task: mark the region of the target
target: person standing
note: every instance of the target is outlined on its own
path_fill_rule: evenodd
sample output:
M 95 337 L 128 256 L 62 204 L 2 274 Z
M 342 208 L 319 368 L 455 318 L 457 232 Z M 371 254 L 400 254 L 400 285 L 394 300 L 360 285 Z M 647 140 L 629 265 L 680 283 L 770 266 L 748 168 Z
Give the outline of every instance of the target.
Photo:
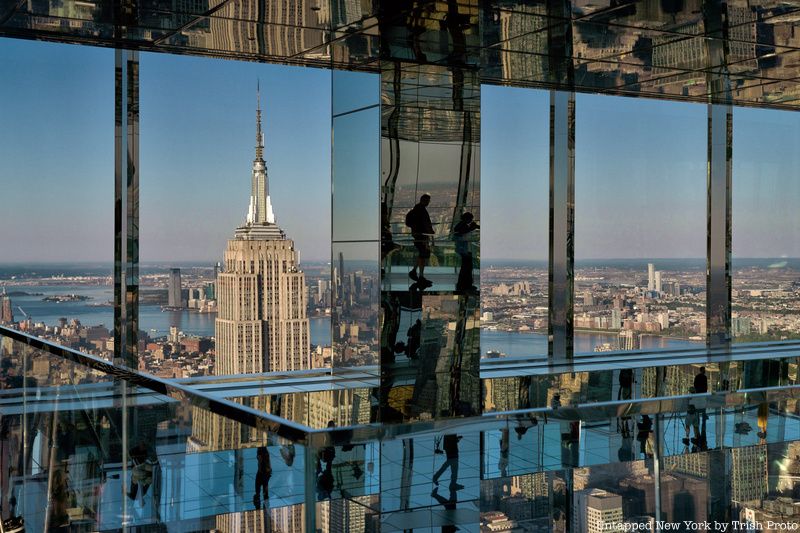
M 422 286 L 431 286 L 432 282 L 424 277 L 424 269 L 431 255 L 431 243 L 434 232 L 429 214 L 427 208 L 431 200 L 431 196 L 427 194 L 423 194 L 417 204 L 408 213 L 405 220 L 406 224 L 411 230 L 412 236 L 414 240 L 414 244 L 417 249 L 417 256 L 416 263 L 409 273 L 409 278 L 417 282 Z

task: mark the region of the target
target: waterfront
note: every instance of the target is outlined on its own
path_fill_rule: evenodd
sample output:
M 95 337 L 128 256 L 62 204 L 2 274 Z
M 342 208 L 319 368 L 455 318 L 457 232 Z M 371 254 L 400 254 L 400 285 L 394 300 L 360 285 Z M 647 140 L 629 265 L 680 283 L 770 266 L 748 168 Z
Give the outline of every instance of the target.
M 49 326 L 57 325 L 59 318 L 77 319 L 86 326 L 102 325 L 109 329 L 113 328 L 113 307 L 105 304 L 113 300 L 113 287 L 106 285 L 31 285 L 19 286 L 7 285 L 6 290 L 13 300 L 15 319 L 20 320 L 25 318 L 19 310 L 20 306 L 36 322 L 42 322 Z M 200 313 L 188 310 L 176 311 L 162 311 L 159 305 L 140 305 L 139 328 L 153 337 L 168 335 L 170 326 L 175 326 L 186 335 L 214 337 L 215 313 Z M 314 317 L 309 319 L 311 340 L 312 345 L 330 346 L 330 319 L 326 317 Z M 90 298 L 89 300 L 60 302 L 42 301 L 45 297 L 66 294 L 74 294 Z M 20 291 L 30 295 L 17 295 Z
M 538 333 L 527 333 L 499 331 L 494 331 L 483 329 L 481 333 L 481 351 L 484 356 L 490 350 L 501 352 L 507 356 L 519 357 L 532 356 L 547 357 L 547 335 Z M 606 343 L 616 346 L 618 334 L 576 331 L 574 338 L 574 353 L 586 353 L 594 351 L 595 346 Z M 640 338 L 641 348 L 645 350 L 670 348 L 674 349 L 697 347 L 698 343 L 689 340 L 656 336 L 642 335 Z

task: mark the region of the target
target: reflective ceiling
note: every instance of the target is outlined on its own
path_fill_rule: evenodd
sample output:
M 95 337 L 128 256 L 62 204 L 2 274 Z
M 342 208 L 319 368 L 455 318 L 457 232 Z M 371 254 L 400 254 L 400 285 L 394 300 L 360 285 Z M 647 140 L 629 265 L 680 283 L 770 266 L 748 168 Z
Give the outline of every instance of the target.
M 695 0 L 543 0 L 539 1 L 469 0 L 410 1 L 341 0 L 0 0 L 0 35 L 249 60 L 357 70 L 382 71 L 386 61 L 403 62 L 403 66 L 436 64 L 477 70 L 483 83 L 539 87 L 764 106 L 795 108 L 800 102 L 800 0 L 709 1 Z

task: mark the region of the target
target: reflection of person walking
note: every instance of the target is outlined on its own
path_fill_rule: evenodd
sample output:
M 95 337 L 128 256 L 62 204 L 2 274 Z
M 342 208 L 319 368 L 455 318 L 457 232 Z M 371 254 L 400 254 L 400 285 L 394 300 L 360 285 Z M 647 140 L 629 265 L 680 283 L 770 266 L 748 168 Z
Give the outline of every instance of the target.
M 426 207 L 430 204 L 431 197 L 427 194 L 423 194 L 420 198 L 419 202 L 410 210 L 406 216 L 405 223 L 411 230 L 415 246 L 418 252 L 416 263 L 412 270 L 409 273 L 409 277 L 423 286 L 431 286 L 432 282 L 424 278 L 424 270 L 428 260 L 431 255 L 431 239 L 434 233 L 431 220 Z
M 257 470 L 255 480 L 255 493 L 253 498 L 255 507 L 260 507 L 262 490 L 263 492 L 263 499 L 265 503 L 269 500 L 268 484 L 272 473 L 271 463 L 269 453 L 267 447 L 262 446 L 257 449 Z
M 468 235 L 480 227 L 474 220 L 473 213 L 466 212 L 461 215 L 460 221 L 456 225 L 453 230 L 455 236 L 456 250 L 461 259 L 461 266 L 456 286 L 456 290 L 461 291 L 469 291 L 478 289 L 473 284 L 473 259 L 471 251 L 469 247 Z
M 449 434 L 444 436 L 443 441 L 443 446 L 446 457 L 446 461 L 433 476 L 433 483 L 438 486 L 440 477 L 449 467 L 451 471 L 451 479 L 450 486 L 451 490 L 461 490 L 464 486 L 457 483 L 459 459 L 458 442 L 462 437 L 455 434 Z

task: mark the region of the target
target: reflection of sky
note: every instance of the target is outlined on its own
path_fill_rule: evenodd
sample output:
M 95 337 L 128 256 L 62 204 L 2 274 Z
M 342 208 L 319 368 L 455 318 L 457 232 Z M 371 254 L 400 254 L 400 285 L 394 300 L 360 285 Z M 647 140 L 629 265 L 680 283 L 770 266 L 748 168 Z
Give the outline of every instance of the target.
M 322 70 L 154 54 L 141 54 L 141 259 L 146 260 L 218 260 L 233 228 L 243 220 L 247 204 L 254 139 L 254 84 L 261 78 L 266 150 L 273 202 L 279 221 L 295 241 L 305 260 L 329 257 L 331 101 L 331 73 Z M 0 129 L 0 175 L 6 185 L 0 227 L 3 261 L 111 261 L 113 230 L 113 50 L 4 39 L 0 64 L 0 112 L 7 127 Z M 707 109 L 705 105 L 578 94 L 576 105 L 576 257 L 701 257 L 705 256 Z M 484 258 L 546 258 L 548 223 L 548 91 L 482 87 L 481 215 Z M 734 256 L 800 256 L 800 237 L 793 237 L 798 220 L 800 117 L 794 113 L 736 108 L 734 120 Z M 376 77 L 354 74 L 338 76 L 335 83 L 339 111 L 375 102 Z M 377 141 L 362 141 L 340 154 L 343 174 L 366 180 L 368 171 L 377 171 Z M 340 206 L 353 213 L 377 196 L 377 186 L 347 198 Z M 422 182 L 436 179 L 451 162 L 430 157 L 422 166 Z M 366 138 L 365 113 L 339 134 Z M 377 209 L 353 219 L 353 226 L 370 218 L 370 233 L 376 234 Z

